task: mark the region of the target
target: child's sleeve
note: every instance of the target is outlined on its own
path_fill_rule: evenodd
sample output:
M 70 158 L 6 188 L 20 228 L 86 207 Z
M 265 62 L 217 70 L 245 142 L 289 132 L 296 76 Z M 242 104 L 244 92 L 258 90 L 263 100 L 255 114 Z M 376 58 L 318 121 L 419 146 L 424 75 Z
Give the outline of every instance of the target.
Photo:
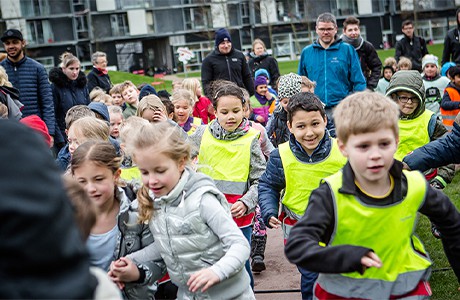
M 440 191 L 433 188 L 427 184 L 427 193 L 425 199 L 425 201 L 419 211 L 430 219 L 441 233 L 444 250 L 447 257 L 460 284 L 460 214 L 458 210 L 446 195 Z
M 291 231 L 285 247 L 285 254 L 289 261 L 310 271 L 322 273 L 336 273 L 363 272 L 363 267 L 361 264 L 361 258 L 373 249 L 363 247 L 350 245 L 330 246 L 321 246 L 320 243 L 328 244 L 331 238 L 334 229 L 335 219 L 331 192 L 327 184 L 323 183 L 320 187 L 313 191 L 310 197 L 308 206 L 304 215 L 296 224 Z
M 249 190 L 238 200 L 243 202 L 247 206 L 248 210 L 246 214 L 253 212 L 258 202 L 258 189 L 259 179 L 265 171 L 266 167 L 266 161 L 261 149 L 260 144 L 258 138 L 254 138 L 251 145 L 250 166 L 248 182 L 249 180 Z
M 446 110 L 452 110 L 459 109 L 460 107 L 460 101 L 452 101 L 447 91 L 445 91 L 443 97 L 441 101 L 441 108 L 442 108 Z
M 279 204 L 281 192 L 285 187 L 285 176 L 280 155 L 278 149 L 275 149 L 270 155 L 265 172 L 264 172 L 259 181 L 258 190 L 259 203 L 264 223 L 270 227 L 268 222 L 271 217 L 278 218 L 279 208 Z
M 250 250 L 248 242 L 229 214 L 222 206 L 213 194 L 209 193 L 205 193 L 201 201 L 200 214 L 203 220 L 209 227 L 220 239 L 226 252 L 224 256 L 217 262 L 211 266 L 211 270 L 217 274 L 221 281 L 232 276 L 244 267 L 245 262 L 249 258 Z

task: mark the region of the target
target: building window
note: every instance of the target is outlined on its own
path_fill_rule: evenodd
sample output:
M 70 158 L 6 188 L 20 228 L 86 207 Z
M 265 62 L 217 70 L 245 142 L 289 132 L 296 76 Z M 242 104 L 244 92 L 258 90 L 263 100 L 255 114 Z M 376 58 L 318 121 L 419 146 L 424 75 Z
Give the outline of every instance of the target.
M 129 35 L 129 28 L 126 14 L 111 14 L 110 17 L 112 33 L 115 36 L 124 36 Z
M 199 29 L 204 29 L 209 28 L 209 24 L 213 21 L 211 21 L 211 14 L 210 7 L 206 6 L 200 6 L 202 7 L 192 8 L 185 8 L 184 11 L 184 17 L 186 30 Z
M 26 17 L 49 15 L 50 13 L 50 9 L 49 5 L 48 0 L 22 0 L 20 1 L 21 13 L 23 17 Z
M 53 68 L 55 67 L 54 57 L 50 56 L 46 56 L 48 57 L 38 57 L 34 58 L 36 61 L 43 65 L 46 70 L 49 71 Z
M 248 2 L 242 2 L 244 3 L 240 3 L 241 18 L 242 24 L 243 25 L 250 24 L 250 15 L 249 6 Z
M 146 8 L 153 7 L 153 5 L 149 2 L 151 1 L 143 0 L 120 0 L 121 9 L 136 8 Z
M 278 18 L 278 20 L 285 22 L 291 22 L 300 21 L 303 19 L 305 11 L 305 4 L 303 0 L 277 0 L 276 3 Z
M 30 44 L 40 44 L 53 43 L 54 41 L 53 33 L 52 32 L 51 27 L 48 21 L 44 20 L 39 20 L 35 21 L 28 21 L 27 23 L 28 31 L 30 35 L 30 39 L 29 40 Z
M 357 0 L 336 0 L 336 2 L 333 2 L 332 5 L 336 4 L 336 8 L 332 8 L 332 13 L 336 16 L 343 16 L 356 15 L 358 14 L 357 5 Z

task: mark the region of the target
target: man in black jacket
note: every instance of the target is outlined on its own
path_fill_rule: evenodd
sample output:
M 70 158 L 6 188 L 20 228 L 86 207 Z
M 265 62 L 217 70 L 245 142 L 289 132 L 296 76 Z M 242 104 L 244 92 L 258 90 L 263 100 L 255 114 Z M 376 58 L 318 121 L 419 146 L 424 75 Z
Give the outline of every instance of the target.
M 244 54 L 240 51 L 233 48 L 229 32 L 226 29 L 222 28 L 217 30 L 215 36 L 215 50 L 208 55 L 202 62 L 201 74 L 202 84 L 206 95 L 212 100 L 213 96 L 209 94 L 209 86 L 212 81 L 219 80 L 226 80 L 234 82 L 239 86 L 246 89 L 250 95 L 254 95 L 254 88 L 252 75 Z
M 448 31 L 444 41 L 444 46 L 441 65 L 443 65 L 447 62 L 452 61 L 456 63 L 456 64 L 460 64 L 460 44 L 459 40 L 460 22 L 460 7 L 456 12 L 457 27 L 454 28 Z
M 351 16 L 346 19 L 343 23 L 343 33 L 342 40 L 347 43 L 353 46 L 357 52 L 360 60 L 361 67 L 363 74 L 366 79 L 367 87 L 369 89 L 374 90 L 377 86 L 380 76 L 382 64 L 373 45 L 369 42 L 363 39 L 360 34 L 360 21 L 355 17 Z
M 402 24 L 402 32 L 404 33 L 404 37 L 396 43 L 395 50 L 395 58 L 398 62 L 401 56 L 406 57 L 410 59 L 412 63 L 412 70 L 422 71 L 422 59 L 428 52 L 425 41 L 422 37 L 414 36 L 414 26 L 412 20 L 405 20 Z

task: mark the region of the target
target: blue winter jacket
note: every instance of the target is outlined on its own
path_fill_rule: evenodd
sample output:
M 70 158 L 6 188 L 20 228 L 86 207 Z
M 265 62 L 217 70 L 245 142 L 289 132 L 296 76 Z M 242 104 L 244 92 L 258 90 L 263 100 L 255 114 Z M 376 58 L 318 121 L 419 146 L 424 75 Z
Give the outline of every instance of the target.
M 405 163 L 413 170 L 425 171 L 431 168 L 439 167 L 454 163 L 460 163 L 460 125 L 454 122 L 452 131 L 443 137 L 433 141 L 415 150 L 405 157 L 402 161 Z
M 279 213 L 281 191 L 286 187 L 286 181 L 284 171 L 278 147 L 271 152 L 265 171 L 259 180 L 258 192 L 259 204 L 264 223 L 269 227 L 269 219 L 273 216 L 277 218 Z M 289 140 L 289 145 L 295 156 L 299 161 L 307 163 L 310 162 L 317 162 L 322 160 L 329 155 L 332 148 L 332 141 L 327 131 L 321 142 L 310 157 L 296 141 L 293 134 L 290 135 Z
M 24 117 L 31 115 L 37 115 L 44 120 L 48 128 L 50 135 L 55 136 L 55 122 L 54 105 L 51 87 L 46 70 L 41 64 L 34 60 L 25 56 L 23 59 L 16 63 L 14 63 L 7 58 L 0 63 L 5 69 L 9 79 L 13 86 L 19 90 L 19 100 L 24 106 L 22 110 L 23 116 Z
M 366 81 L 362 72 L 358 55 L 354 48 L 340 39 L 337 39 L 329 48 L 324 49 L 318 41 L 304 48 L 302 51 L 298 69 L 298 74 L 307 77 L 311 80 L 316 82 L 315 93 L 326 106 L 328 108 L 336 106 L 340 101 L 350 94 L 357 91 L 362 91 L 366 89 Z

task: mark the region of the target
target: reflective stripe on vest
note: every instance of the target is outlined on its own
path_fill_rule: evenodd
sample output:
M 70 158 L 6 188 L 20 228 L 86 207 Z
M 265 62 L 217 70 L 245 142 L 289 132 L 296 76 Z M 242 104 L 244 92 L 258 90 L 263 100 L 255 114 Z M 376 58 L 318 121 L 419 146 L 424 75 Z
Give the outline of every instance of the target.
M 338 193 L 342 185 L 342 172 L 337 173 L 325 179 L 332 192 L 335 211 L 335 226 L 329 246 L 348 245 L 356 245 L 372 249 L 378 255 L 382 262 L 382 268 L 368 268 L 362 276 L 358 272 L 338 274 L 320 274 L 317 281 L 320 286 L 329 293 L 344 297 L 370 299 L 389 299 L 391 295 L 403 295 L 413 290 L 421 280 L 427 280 L 431 263 L 428 257 L 421 253 L 426 253 L 421 242 L 412 234 L 416 226 L 417 214 L 426 196 L 426 182 L 422 174 L 418 172 L 403 171 L 407 179 L 408 190 L 405 199 L 401 202 L 386 206 L 378 206 L 365 204 L 353 195 Z
M 341 153 L 338 147 L 336 139 L 331 139 L 332 146 L 329 155 L 322 160 L 317 162 L 305 163 L 297 159 L 290 148 L 289 141 L 279 145 L 279 151 L 284 171 L 286 184 L 285 193 L 282 202 L 284 207 L 289 210 L 295 215 L 290 215 L 298 220 L 305 212 L 311 192 L 318 187 L 322 179 L 335 173 L 344 166 L 347 160 Z
M 451 131 L 453 127 L 453 123 L 457 115 L 460 111 L 460 109 L 448 110 L 446 110 L 441 107 L 440 110 L 442 118 L 443 123 L 449 131 Z M 450 100 L 456 102 L 460 101 L 460 94 L 456 89 L 451 87 L 447 87 L 445 90 L 449 95 Z
M 186 133 L 189 135 L 193 134 L 196 130 L 197 127 L 201 125 L 202 125 L 202 121 L 201 118 L 193 117 L 193 121 L 192 124 L 196 126 L 191 126 L 189 131 Z
M 404 157 L 412 151 L 430 142 L 430 138 L 428 130 L 428 126 L 433 112 L 425 110 L 420 116 L 414 119 L 406 120 L 399 120 L 399 142 L 398 147 L 394 156 L 397 159 L 401 161 Z
M 242 197 L 247 192 L 249 183 L 248 182 L 250 168 L 251 146 L 254 139 L 258 139 L 259 132 L 251 127 L 246 134 L 234 140 L 219 140 L 213 137 L 208 126 L 203 133 L 198 159 L 199 171 L 213 178 L 218 189 L 224 194 L 228 201 L 232 204 Z M 252 224 L 254 213 L 252 213 L 237 219 L 233 218 L 239 227 L 245 227 Z

